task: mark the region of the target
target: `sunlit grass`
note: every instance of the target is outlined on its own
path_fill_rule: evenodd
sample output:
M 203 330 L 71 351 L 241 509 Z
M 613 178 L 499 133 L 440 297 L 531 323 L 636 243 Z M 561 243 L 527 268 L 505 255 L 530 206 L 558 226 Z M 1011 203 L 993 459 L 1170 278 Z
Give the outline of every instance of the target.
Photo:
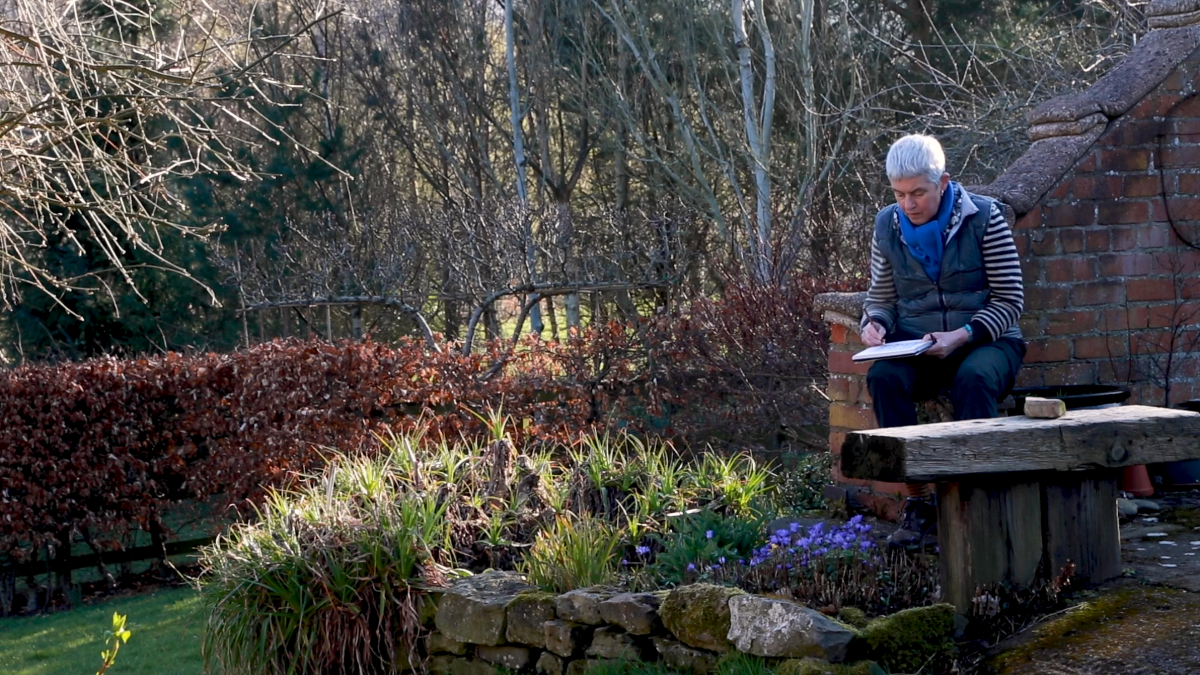
M 160 589 L 147 594 L 105 601 L 49 615 L 0 619 L 0 671 L 8 675 L 90 675 L 100 666 L 100 653 L 104 648 L 104 634 L 111 626 L 114 611 L 127 616 L 132 638 L 121 648 L 116 665 L 109 671 L 117 675 L 199 675 L 202 671 L 201 643 L 203 626 L 200 598 L 195 590 L 188 588 Z

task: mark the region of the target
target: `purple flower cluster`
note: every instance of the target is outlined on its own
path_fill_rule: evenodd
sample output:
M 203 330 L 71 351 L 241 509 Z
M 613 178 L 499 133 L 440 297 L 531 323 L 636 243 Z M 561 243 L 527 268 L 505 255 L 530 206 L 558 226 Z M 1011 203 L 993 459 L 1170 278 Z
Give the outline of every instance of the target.
M 857 553 L 867 553 L 876 546 L 866 535 L 873 529 L 871 525 L 864 523 L 862 515 L 856 515 L 843 525 L 837 525 L 827 528 L 824 522 L 818 522 L 805 531 L 795 521 L 786 529 L 781 529 L 771 534 L 766 544 L 755 551 L 748 564 L 753 567 L 772 562 L 790 569 L 798 562 L 801 567 L 806 566 L 815 558 L 830 555 L 852 556 Z
M 747 571 L 770 570 L 790 571 L 798 567 L 804 569 L 818 561 L 835 558 L 869 560 L 877 547 L 868 535 L 872 529 L 871 524 L 864 523 L 862 515 L 856 515 L 844 524 L 828 526 L 823 522 L 818 522 L 806 530 L 794 522 L 787 528 L 777 530 L 770 535 L 766 543 L 752 552 L 748 560 L 738 559 L 737 564 Z M 722 557 L 714 562 L 698 561 L 687 568 L 689 572 L 718 572 L 726 562 L 726 558 Z

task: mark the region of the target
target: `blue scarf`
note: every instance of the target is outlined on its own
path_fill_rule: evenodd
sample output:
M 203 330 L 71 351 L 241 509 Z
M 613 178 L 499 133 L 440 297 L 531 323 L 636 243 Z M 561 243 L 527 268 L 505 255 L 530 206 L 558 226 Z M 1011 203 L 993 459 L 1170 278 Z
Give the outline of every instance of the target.
M 948 227 L 959 186 L 954 182 L 950 182 L 941 199 L 938 212 L 935 218 L 927 223 L 917 226 L 913 225 L 902 209 L 897 209 L 902 234 L 911 253 L 921 264 L 930 280 L 935 283 L 939 281 L 941 264 L 945 246 L 944 234 Z

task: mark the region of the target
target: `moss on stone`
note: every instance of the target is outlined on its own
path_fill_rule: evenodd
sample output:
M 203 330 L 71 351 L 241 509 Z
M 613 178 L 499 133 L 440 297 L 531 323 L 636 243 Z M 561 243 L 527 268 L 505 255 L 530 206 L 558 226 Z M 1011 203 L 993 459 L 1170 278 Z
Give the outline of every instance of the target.
M 907 609 L 872 621 L 860 631 L 859 641 L 868 658 L 876 660 L 893 672 L 915 672 L 924 667 L 926 672 L 939 672 L 938 667 L 949 663 L 953 656 L 955 648 L 953 640 L 954 626 L 954 606 L 947 604 Z
M 694 584 L 673 589 L 664 600 L 659 610 L 663 625 L 680 641 L 689 646 L 724 653 L 732 649 L 727 639 L 730 627 L 729 597 L 745 593 L 737 589 L 708 584 Z
M 869 624 L 869 619 L 864 611 L 855 607 L 844 607 L 837 613 L 837 619 L 843 624 L 860 630 Z
M 774 669 L 775 675 L 884 675 L 884 671 L 875 662 L 866 660 L 848 664 L 833 664 L 825 660 L 808 657 L 803 659 L 791 659 L 780 662 Z

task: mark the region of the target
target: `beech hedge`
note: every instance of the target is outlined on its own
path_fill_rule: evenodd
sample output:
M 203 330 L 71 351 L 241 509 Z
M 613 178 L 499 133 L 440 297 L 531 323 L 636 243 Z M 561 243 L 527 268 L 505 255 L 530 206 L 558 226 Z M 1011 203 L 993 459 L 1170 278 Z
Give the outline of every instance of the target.
M 163 527 L 159 515 L 164 505 L 177 500 L 219 498 L 229 504 L 255 498 L 268 486 L 281 486 L 318 462 L 322 448 L 368 448 L 378 433 L 424 422 L 433 434 L 475 433 L 483 426 L 470 412 L 501 406 L 518 424 L 520 434 L 555 436 L 584 426 L 589 407 L 582 402 L 583 389 L 561 380 L 561 366 L 531 353 L 512 357 L 521 364 L 522 376 L 480 377 L 498 357 L 494 352 L 467 357 L 450 351 L 432 352 L 416 341 L 390 347 L 368 342 L 321 343 L 290 340 L 268 343 L 235 353 L 129 359 L 103 358 L 78 363 L 24 366 L 0 374 L 0 559 L 23 560 L 32 549 L 71 542 L 71 532 L 108 533 L 101 545 L 115 546 L 116 535 L 135 528 L 153 532 Z

